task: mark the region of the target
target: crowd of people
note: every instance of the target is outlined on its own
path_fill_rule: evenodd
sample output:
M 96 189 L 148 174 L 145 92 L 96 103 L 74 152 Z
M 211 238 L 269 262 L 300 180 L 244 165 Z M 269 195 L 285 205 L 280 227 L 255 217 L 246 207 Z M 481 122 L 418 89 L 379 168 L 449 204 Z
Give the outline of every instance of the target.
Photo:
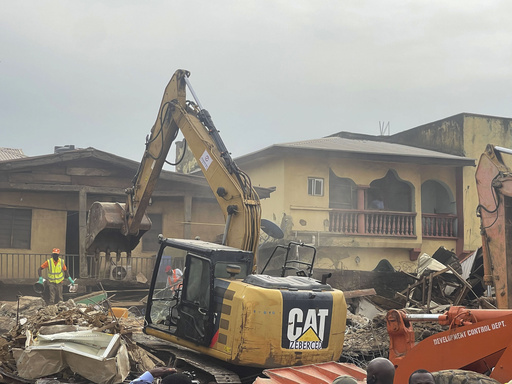
M 130 384 L 151 384 L 155 378 L 162 378 L 161 384 L 193 384 L 192 380 L 189 375 L 179 373 L 173 368 L 164 368 L 158 367 L 146 372 L 137 379 L 132 381 Z M 366 380 L 367 384 L 393 384 L 395 373 L 395 367 L 391 361 L 383 357 L 379 357 L 372 360 L 367 367 L 367 375 Z M 428 371 L 424 369 L 418 369 L 411 374 L 409 378 L 409 384 L 435 384 L 434 376 Z M 357 384 L 357 380 L 353 377 L 349 376 L 339 376 L 334 380 L 332 384 Z
M 383 357 L 379 357 L 374 359 L 368 364 L 366 382 L 368 384 L 393 384 L 395 373 L 395 367 L 391 361 Z M 409 378 L 409 384 L 435 384 L 434 376 L 428 371 L 424 369 L 418 369 L 411 374 Z M 357 384 L 357 380 L 350 376 L 340 376 L 333 381 L 333 384 Z

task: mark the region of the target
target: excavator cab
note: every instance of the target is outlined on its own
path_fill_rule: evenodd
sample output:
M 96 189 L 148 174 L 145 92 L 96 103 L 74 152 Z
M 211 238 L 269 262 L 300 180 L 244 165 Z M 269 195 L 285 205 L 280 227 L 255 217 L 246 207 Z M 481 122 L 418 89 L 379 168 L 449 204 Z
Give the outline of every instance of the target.
M 146 315 L 146 320 L 148 327 L 157 329 L 170 335 L 174 335 L 201 345 L 209 345 L 215 331 L 216 313 L 220 313 L 221 309 L 217 307 L 223 298 L 216 298 L 222 291 L 225 284 L 219 279 L 242 279 L 252 272 L 253 258 L 252 253 L 226 246 L 198 240 L 168 239 L 160 235 L 159 240 L 161 245 L 158 253 L 149 294 Z M 166 267 L 162 261 L 169 257 L 174 265 L 185 265 L 182 286 L 173 295 L 169 295 L 170 288 L 159 271 Z

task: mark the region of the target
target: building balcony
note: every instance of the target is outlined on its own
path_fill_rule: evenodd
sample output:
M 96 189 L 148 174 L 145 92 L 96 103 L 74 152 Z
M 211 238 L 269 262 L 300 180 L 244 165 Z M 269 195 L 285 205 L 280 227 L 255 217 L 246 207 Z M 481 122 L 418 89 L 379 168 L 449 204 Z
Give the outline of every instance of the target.
M 457 216 L 452 214 L 422 214 L 422 233 L 424 238 L 457 238 Z
M 329 212 L 329 221 L 330 223 L 329 232 L 336 232 L 348 235 L 382 236 L 405 237 L 416 237 L 415 224 L 416 212 L 410 212 L 374 211 L 372 210 L 333 210 Z
M 416 237 L 415 225 L 416 213 L 412 212 L 377 211 L 370 210 L 331 210 L 329 213 L 329 232 L 347 235 L 381 236 L 402 237 Z M 455 239 L 457 236 L 456 230 L 457 222 L 457 216 L 449 214 L 422 214 L 422 235 L 426 238 L 446 238 Z

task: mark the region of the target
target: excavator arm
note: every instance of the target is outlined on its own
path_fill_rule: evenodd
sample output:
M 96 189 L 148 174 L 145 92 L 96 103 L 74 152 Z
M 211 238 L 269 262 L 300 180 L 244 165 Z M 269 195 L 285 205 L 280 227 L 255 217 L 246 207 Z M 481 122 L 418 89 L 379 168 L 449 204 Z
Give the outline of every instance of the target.
M 484 283 L 488 288 L 488 297 L 492 288 L 494 286 L 497 307 L 503 309 L 512 308 L 512 208 L 512 171 L 503 160 L 503 154 L 512 155 L 512 150 L 487 144 L 486 150 L 481 156 L 475 176 L 477 187 L 479 203 L 476 215 L 480 217 L 481 227 L 484 274 Z
M 166 87 L 156 121 L 146 142 L 146 148 L 138 170 L 133 180 L 133 185 L 126 190 L 127 196 L 125 205 L 117 203 L 94 203 L 90 210 L 87 228 L 86 246 L 88 253 L 111 252 L 131 252 L 137 245 L 141 237 L 151 226 L 145 213 L 170 148 L 180 130 L 199 165 L 220 206 L 226 221 L 223 244 L 244 250 L 252 251 L 255 256 L 259 237 L 261 214 L 259 198 L 252 186 L 249 177 L 237 167 L 226 148 L 208 112 L 203 109 L 192 88 L 188 79 L 190 73 L 185 70 L 177 70 Z M 186 90 L 188 86 L 196 102 L 186 101 Z
M 386 317 L 387 328 L 390 340 L 389 358 L 396 367 L 394 382 L 399 383 L 407 382 L 409 375 L 420 367 L 433 372 L 451 369 L 459 369 L 486 374 L 502 383 L 508 382 L 512 376 L 512 369 L 509 363 L 512 358 L 512 310 L 486 309 L 468 309 L 464 307 L 454 306 L 443 314 L 409 314 L 401 310 L 390 310 Z M 415 342 L 415 332 L 412 322 L 437 322 L 442 325 L 450 326 L 448 330 L 437 333 L 419 342 Z

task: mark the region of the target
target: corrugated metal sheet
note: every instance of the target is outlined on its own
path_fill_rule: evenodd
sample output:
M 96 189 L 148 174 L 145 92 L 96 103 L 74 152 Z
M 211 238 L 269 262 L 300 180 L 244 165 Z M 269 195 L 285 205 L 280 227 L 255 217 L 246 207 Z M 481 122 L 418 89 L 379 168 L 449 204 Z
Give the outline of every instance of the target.
M 331 384 L 337 377 L 346 375 L 351 376 L 359 383 L 366 383 L 366 371 L 353 364 L 348 363 L 326 362 L 328 363 L 315 364 L 300 366 L 282 368 L 270 369 L 265 370 L 264 373 L 269 378 L 264 378 L 258 377 L 253 384 Z
M 471 273 L 478 251 L 478 248 L 477 250 L 467 257 L 462 261 L 461 262 L 462 272 L 461 276 L 466 280 L 468 279 Z
M 23 153 L 22 149 L 4 148 L 0 147 L 0 161 L 12 160 L 13 159 L 24 158 L 28 157 Z

